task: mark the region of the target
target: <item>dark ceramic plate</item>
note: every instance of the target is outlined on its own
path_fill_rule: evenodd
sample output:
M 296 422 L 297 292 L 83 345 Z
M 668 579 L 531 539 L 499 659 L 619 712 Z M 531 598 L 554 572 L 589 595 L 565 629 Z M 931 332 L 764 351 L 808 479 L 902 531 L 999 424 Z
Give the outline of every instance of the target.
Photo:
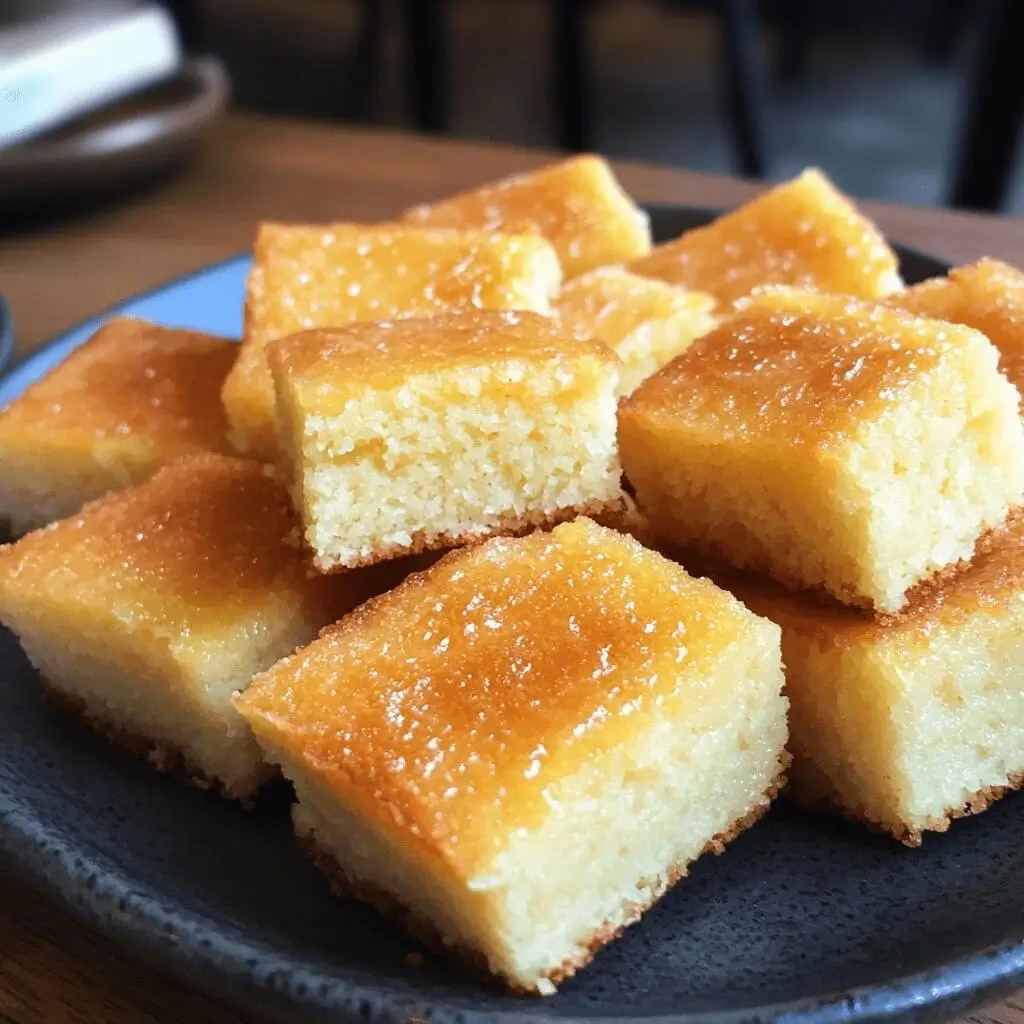
M 920 1020 L 951 1015 L 1024 983 L 1024 796 L 1011 796 L 980 817 L 957 823 L 949 834 L 929 836 L 922 850 L 912 851 L 856 828 L 778 807 L 719 858 L 703 858 L 686 880 L 551 1000 L 507 997 L 464 977 L 431 955 L 419 969 L 405 961 L 413 946 L 369 909 L 332 898 L 322 878 L 294 849 L 287 813 L 288 791 L 283 785 L 265 795 L 253 813 L 157 776 L 49 709 L 13 637 L 0 629 L 0 851 L 6 864 L 101 930 L 163 966 L 261 1013 L 295 1021 L 363 1019 L 512 1022 L 625 1020 L 719 1024 L 744 1021 L 831 1022 L 896 1018 Z M 172 323 L 236 332 L 247 257 L 199 273 L 127 304 L 129 312 Z M 0 388 L 0 402 L 9 399 L 89 332 L 86 324 L 16 370 Z M 656 235 L 664 239 L 710 216 L 700 211 L 657 210 Z M 944 270 L 935 260 L 906 251 L 903 268 L 911 281 Z

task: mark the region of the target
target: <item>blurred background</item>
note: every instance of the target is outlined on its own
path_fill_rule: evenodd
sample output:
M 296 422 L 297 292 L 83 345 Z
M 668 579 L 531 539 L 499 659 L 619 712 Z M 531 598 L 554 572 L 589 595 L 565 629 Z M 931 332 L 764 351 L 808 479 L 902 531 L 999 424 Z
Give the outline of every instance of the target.
M 271 113 L 437 132 L 465 138 L 580 149 L 692 168 L 782 179 L 810 164 L 821 166 L 845 189 L 859 196 L 924 205 L 952 205 L 1024 213 L 1024 166 L 1015 151 L 1024 97 L 1024 0 L 533 0 L 165 0 L 189 52 L 217 55 L 229 71 L 235 107 Z

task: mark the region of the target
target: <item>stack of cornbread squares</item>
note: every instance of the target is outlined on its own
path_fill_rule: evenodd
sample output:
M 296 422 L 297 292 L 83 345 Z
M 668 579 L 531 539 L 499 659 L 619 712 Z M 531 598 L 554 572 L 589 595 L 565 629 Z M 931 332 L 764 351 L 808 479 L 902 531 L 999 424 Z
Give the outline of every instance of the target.
M 337 890 L 393 912 L 416 934 L 521 992 L 548 994 L 672 886 L 703 851 L 718 852 L 765 811 L 786 780 L 796 802 L 850 816 L 912 845 L 1024 781 L 1024 437 L 1017 386 L 1024 386 L 1024 274 L 989 260 L 904 290 L 894 254 L 873 226 L 821 174 L 812 171 L 652 252 L 647 221 L 600 158 L 584 156 L 412 211 L 393 224 L 262 225 L 247 285 L 243 344 L 126 319 L 114 320 L 0 414 L 0 512 L 22 538 L 0 549 L 0 609 L 56 701 L 158 767 L 247 802 L 275 770 L 293 783 L 295 833 Z

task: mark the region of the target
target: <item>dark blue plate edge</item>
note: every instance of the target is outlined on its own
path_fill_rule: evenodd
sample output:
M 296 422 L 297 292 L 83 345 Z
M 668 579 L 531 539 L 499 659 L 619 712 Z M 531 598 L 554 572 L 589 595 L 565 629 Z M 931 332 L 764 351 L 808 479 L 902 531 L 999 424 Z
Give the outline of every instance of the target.
M 0 373 L 10 370 L 9 364 L 13 357 L 15 345 L 15 325 L 13 315 L 9 305 L 2 294 L 0 294 Z
M 785 1003 L 717 1012 L 636 1018 L 596 1017 L 547 1018 L 541 1000 L 524 999 L 523 1011 L 490 1011 L 483 1014 L 429 1004 L 402 1006 L 400 1016 L 393 997 L 348 982 L 350 1012 L 330 1009 L 297 993 L 236 976 L 237 966 L 211 949 L 184 949 L 175 939 L 174 917 L 153 898 L 133 892 L 129 879 L 116 878 L 124 896 L 83 888 L 80 875 L 86 866 L 79 851 L 51 841 L 43 850 L 27 829 L 18 829 L 0 798 L 0 860 L 4 869 L 48 897 L 59 895 L 61 906 L 82 922 L 95 928 L 149 963 L 263 1016 L 292 1020 L 299 1006 L 310 1021 L 366 1020 L 380 1015 L 373 1008 L 394 1007 L 386 1019 L 447 1018 L 463 1022 L 478 1020 L 498 1024 L 531 1024 L 550 1019 L 582 1024 L 633 1024 L 639 1019 L 657 1024 L 843 1024 L 847 1022 L 900 1021 L 917 1024 L 946 1019 L 1016 990 L 1024 980 L 1024 931 L 1020 940 L 993 946 L 942 966 L 902 976 L 890 982 Z M 249 257 L 243 251 L 207 264 L 119 301 L 75 324 L 9 366 L 14 347 L 11 313 L 0 297 L 0 380 L 6 378 L 73 334 L 120 313 L 126 303 L 142 300 Z M 719 215 L 721 210 L 673 205 L 649 205 L 645 207 L 653 222 L 668 220 L 695 226 Z M 926 267 L 928 275 L 945 273 L 950 265 L 915 248 L 892 243 L 903 263 Z M 97 866 L 102 874 L 112 878 L 110 868 Z

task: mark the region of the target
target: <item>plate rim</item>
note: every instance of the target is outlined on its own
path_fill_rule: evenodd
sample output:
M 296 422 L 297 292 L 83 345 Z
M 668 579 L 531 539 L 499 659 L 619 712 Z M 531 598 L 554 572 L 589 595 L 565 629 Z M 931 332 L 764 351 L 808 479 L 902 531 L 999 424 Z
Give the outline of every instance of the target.
M 0 169 L 4 174 L 69 165 L 84 166 L 102 162 L 123 153 L 145 149 L 158 139 L 191 136 L 205 129 L 226 106 L 230 92 L 227 72 L 222 62 L 214 56 L 187 56 L 175 72 L 152 87 L 181 80 L 189 84 L 191 92 L 177 101 L 159 108 L 143 110 L 109 124 L 104 124 L 53 139 L 43 136 L 27 140 L 0 155 Z M 135 137 L 123 131 L 126 126 L 146 126 L 149 130 Z M 110 106 L 116 110 L 117 102 Z
M 0 816 L 0 869 L 11 878 L 20 879 L 37 888 L 70 915 L 144 961 L 236 1005 L 284 1016 L 299 1013 L 312 1019 L 359 1020 L 360 1013 L 339 1007 L 329 1012 L 323 1003 L 228 970 L 224 956 L 213 949 L 160 941 L 175 913 L 161 906 L 155 897 L 129 891 L 120 898 L 100 887 L 82 892 L 81 871 L 71 865 L 71 844 L 41 844 L 8 813 Z M 556 1018 L 566 1024 L 608 1024 L 643 1021 L 649 1024 L 743 1024 L 783 1020 L 791 1024 L 836 1024 L 888 1020 L 921 1021 L 940 1019 L 1016 989 L 1024 982 L 1024 923 L 1019 938 L 991 945 L 943 964 L 900 975 L 887 981 L 774 1004 L 753 1005 L 747 1008 L 615 1018 L 580 1015 Z M 151 297 L 252 257 L 246 250 L 198 267 L 120 300 L 66 328 L 19 359 L 13 360 L 13 316 L 0 294 L 0 381 L 5 381 L 72 335 L 89 329 L 122 312 L 125 306 Z M 545 1015 L 543 1000 L 524 1002 L 523 1010 L 466 1011 L 439 1007 L 426 996 L 420 1000 L 437 1019 L 480 1020 L 498 1024 L 530 1024 L 555 1018 Z M 352 1004 L 369 1000 L 387 1010 L 394 1018 L 410 1016 L 406 1008 L 398 1014 L 394 994 L 353 981 L 344 983 Z M 678 204 L 644 204 L 651 219 L 685 214 L 710 220 L 722 210 Z M 899 253 L 949 270 L 950 264 L 917 248 L 891 242 Z M 115 922 L 108 912 L 118 900 L 126 906 Z
M 4 295 L 0 292 L 0 378 L 4 377 L 14 369 L 15 362 L 14 357 L 16 337 L 16 327 L 12 310 L 9 303 Z M 43 343 L 45 348 L 54 343 L 56 339 Z

